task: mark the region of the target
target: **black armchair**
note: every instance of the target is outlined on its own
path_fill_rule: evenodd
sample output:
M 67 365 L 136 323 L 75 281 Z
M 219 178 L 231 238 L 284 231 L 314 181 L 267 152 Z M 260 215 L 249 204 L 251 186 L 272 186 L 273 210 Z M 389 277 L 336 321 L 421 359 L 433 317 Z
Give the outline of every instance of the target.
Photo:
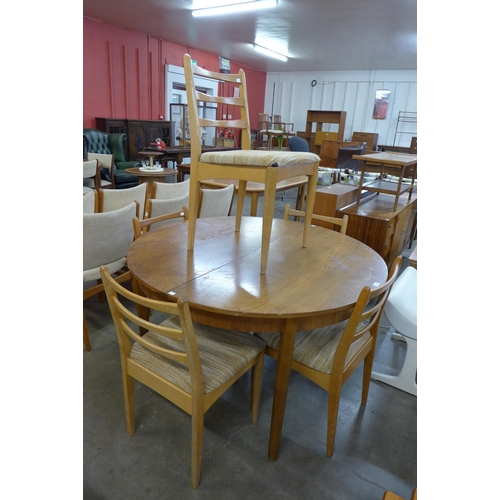
M 87 159 L 87 153 L 110 154 L 114 154 L 114 181 L 116 189 L 133 187 L 138 185 L 138 177 L 124 172 L 127 168 L 141 167 L 141 163 L 137 161 L 127 161 L 125 145 L 126 134 L 111 134 L 95 129 L 83 129 L 83 158 Z

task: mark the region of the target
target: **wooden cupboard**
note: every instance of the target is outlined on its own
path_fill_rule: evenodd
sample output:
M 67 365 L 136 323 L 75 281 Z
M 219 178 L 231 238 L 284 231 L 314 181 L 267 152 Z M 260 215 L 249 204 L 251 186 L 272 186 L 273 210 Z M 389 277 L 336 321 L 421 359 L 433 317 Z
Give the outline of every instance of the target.
M 139 151 L 150 146 L 153 141 L 157 138 L 161 138 L 167 146 L 173 145 L 172 137 L 174 129 L 174 122 L 159 120 L 136 120 L 108 118 L 96 118 L 96 128 L 107 133 L 125 133 L 127 136 L 126 145 L 128 157 L 128 161 L 141 159 L 143 155 L 139 154 Z
M 413 224 L 416 219 L 417 211 L 417 194 L 412 194 L 411 198 L 404 197 L 399 200 L 394 212 L 394 196 L 379 194 L 373 194 L 361 199 L 360 204 L 354 203 L 337 210 L 336 217 L 343 217 L 346 213 L 349 218 L 346 234 L 366 244 L 376 251 L 386 262 L 389 267 L 395 259 L 411 241 Z
M 378 133 L 355 132 L 353 132 L 352 138 L 352 142 L 358 143 L 361 142 L 367 142 L 367 150 L 372 151 L 377 151 Z

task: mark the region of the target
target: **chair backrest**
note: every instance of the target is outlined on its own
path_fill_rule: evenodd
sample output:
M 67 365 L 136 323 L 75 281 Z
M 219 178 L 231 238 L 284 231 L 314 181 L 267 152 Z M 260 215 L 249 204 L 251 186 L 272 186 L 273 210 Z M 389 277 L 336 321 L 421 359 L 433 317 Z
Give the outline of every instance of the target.
M 140 344 L 143 348 L 175 363 L 180 363 L 187 366 L 190 372 L 191 390 L 192 397 L 203 397 L 204 390 L 203 373 L 191 316 L 188 303 L 184 299 L 180 298 L 174 303 L 149 299 L 136 294 L 123 287 L 114 280 L 106 268 L 101 267 L 101 276 L 117 333 L 122 362 L 129 359 L 131 348 L 131 340 Z M 136 309 L 145 308 L 178 318 L 179 328 L 175 328 L 173 322 L 169 322 L 168 327 L 141 318 L 127 307 L 127 300 L 137 305 Z M 141 327 L 162 337 L 173 339 L 176 345 L 176 350 L 164 348 L 150 342 L 139 334 Z M 182 392 L 172 383 L 172 392 Z
M 93 189 L 91 189 L 91 190 L 84 194 L 83 197 L 83 213 L 96 213 L 98 208 L 97 199 L 97 191 Z
M 138 238 L 153 228 L 151 227 L 154 223 L 156 228 L 159 226 L 161 222 L 182 218 L 185 222 L 188 218 L 188 211 L 187 207 L 183 207 L 183 209 L 174 213 L 170 213 L 140 220 L 136 216 L 133 220 L 134 238 L 136 239 Z
M 376 341 L 381 315 L 392 287 L 398 275 L 402 261 L 402 257 L 398 256 L 394 261 L 391 267 L 387 281 L 383 284 L 372 289 L 367 285 L 361 290 L 351 315 L 340 339 L 338 347 L 333 358 L 332 369 L 331 373 L 334 378 L 346 380 L 358 365 L 360 363 L 350 363 L 348 356 L 351 346 L 368 334 L 373 338 L 372 343 Z
M 157 182 L 153 182 L 153 186 L 151 192 L 151 199 L 170 199 L 177 198 L 183 196 L 189 192 L 189 188 L 190 184 L 189 179 L 185 180 L 185 181 L 177 183 Z
M 183 207 L 188 205 L 189 194 L 185 194 L 185 195 L 170 199 L 154 199 L 148 198 L 146 206 L 147 218 L 155 217 L 176 212 L 183 210 Z
M 218 189 L 211 189 L 201 188 L 201 195 L 198 218 L 229 216 L 232 206 L 234 194 L 234 185 L 232 183 L 225 187 Z
M 88 160 L 83 160 L 83 178 L 91 178 L 96 176 L 98 168 L 97 163 L 98 165 L 97 159 L 90 159 Z
M 315 219 L 331 223 L 340 227 L 340 234 L 346 234 L 347 227 L 348 223 L 348 215 L 344 215 L 343 218 L 339 218 L 328 216 L 313 214 L 312 217 L 313 221 Z M 284 211 L 284 219 L 287 220 L 291 216 L 301 218 L 305 217 L 305 212 L 293 209 L 287 204 Z
M 94 153 L 90 152 L 87 154 L 88 160 L 96 160 L 100 169 L 101 177 L 100 187 L 106 187 L 108 186 L 114 188 L 114 168 L 115 170 L 114 161 L 114 155 L 112 154 Z
M 189 116 L 191 143 L 191 158 L 199 158 L 201 151 L 201 127 L 216 127 L 222 129 L 239 129 L 241 133 L 241 149 L 246 150 L 251 149 L 251 133 L 245 72 L 241 70 L 236 74 L 218 73 L 206 70 L 194 64 L 189 54 L 184 54 L 184 65 Z M 196 89 L 194 79 L 195 75 L 216 80 L 231 88 L 233 96 L 236 88 L 239 92 L 239 97 L 210 96 Z M 198 115 L 199 103 L 203 106 L 216 104 L 220 106 L 229 105 L 233 111 L 233 118 L 221 120 L 203 118 Z
M 303 138 L 298 136 L 293 136 L 289 138 L 288 145 L 290 151 L 303 152 L 308 152 L 310 151 L 308 142 Z
M 101 187 L 100 176 L 101 178 L 98 162 L 95 158 L 94 160 L 83 160 L 83 195 L 94 189 L 97 189 Z
M 108 266 L 111 273 L 115 272 L 125 265 L 127 251 L 134 238 L 132 220 L 136 216 L 137 204 L 135 201 L 122 208 L 107 213 L 83 213 L 83 267 L 84 281 L 99 279 L 99 269 L 102 264 Z
M 87 158 L 88 154 L 89 153 L 108 154 L 112 154 L 109 138 L 109 134 L 99 130 L 95 129 L 83 129 L 84 151 L 84 158 Z
M 143 183 L 133 187 L 129 188 L 109 190 L 103 189 L 98 190 L 98 195 L 99 199 L 98 204 L 99 208 L 99 212 L 107 212 L 112 211 L 127 205 L 133 201 L 137 201 L 139 205 L 138 217 L 142 220 L 144 216 L 146 201 L 148 194 L 148 183 Z

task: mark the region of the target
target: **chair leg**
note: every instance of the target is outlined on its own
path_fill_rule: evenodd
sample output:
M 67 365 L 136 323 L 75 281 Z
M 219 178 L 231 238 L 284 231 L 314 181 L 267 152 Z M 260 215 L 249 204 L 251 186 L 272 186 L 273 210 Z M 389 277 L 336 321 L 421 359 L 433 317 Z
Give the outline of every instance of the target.
M 417 385 L 416 381 L 417 363 L 417 341 L 406 337 L 405 339 L 407 344 L 405 359 L 401 370 L 399 374 L 395 376 L 376 372 L 373 372 L 371 376 L 372 380 L 380 381 L 416 396 L 417 396 Z
M 200 188 L 201 186 L 199 181 L 194 182 L 190 182 L 189 200 L 189 204 L 188 208 L 190 216 L 188 218 L 188 251 L 194 249 L 194 243 L 197 217 L 195 216 L 198 212 L 199 196 Z M 195 169 L 191 168 L 191 175 L 196 176 L 197 174 Z
M 86 350 L 86 351 L 90 352 L 92 350 L 86 322 L 85 316 L 83 313 L 83 340 Z
M 367 403 L 371 379 L 373 363 L 374 359 L 374 349 L 372 346 L 372 349 L 365 358 L 363 366 L 362 394 L 361 403 L 364 407 Z
M 238 189 L 237 204 L 236 217 L 235 228 L 235 232 L 239 232 L 240 230 L 242 217 L 244 208 L 244 204 L 246 192 L 247 182 L 246 180 L 239 180 Z
M 257 423 L 258 419 L 260 403 L 262 383 L 263 379 L 264 357 L 265 351 L 263 350 L 258 359 L 257 364 L 252 367 L 251 380 L 251 405 L 250 403 L 252 414 L 252 423 Z
M 199 398 L 202 400 L 197 403 L 195 399 L 193 399 L 192 428 L 191 466 L 191 483 L 192 489 L 197 489 L 200 483 L 201 467 L 202 440 L 203 436 L 204 421 L 203 398 Z
M 276 192 L 277 176 L 277 167 L 269 167 L 267 171 L 264 196 L 263 211 L 262 241 L 261 248 L 261 264 L 260 273 L 264 275 L 266 274 L 271 234 L 272 225 L 274 214 L 274 209 Z
M 328 402 L 327 427 L 327 444 L 326 457 L 332 457 L 334 448 L 334 444 L 336 433 L 336 428 L 337 424 L 340 399 L 341 388 L 342 386 L 340 381 L 336 383 L 334 388 L 330 388 Z
M 122 375 L 125 407 L 125 411 L 127 430 L 129 437 L 133 435 L 135 431 L 134 414 L 134 379 L 126 372 L 126 368 L 122 366 Z

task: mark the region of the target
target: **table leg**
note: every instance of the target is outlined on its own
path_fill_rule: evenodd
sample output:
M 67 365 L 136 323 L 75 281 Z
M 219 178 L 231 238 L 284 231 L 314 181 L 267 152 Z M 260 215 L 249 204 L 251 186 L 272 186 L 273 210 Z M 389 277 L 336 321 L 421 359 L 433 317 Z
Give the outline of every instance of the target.
M 276 461 L 278 457 L 280 442 L 285 410 L 294 347 L 295 337 L 297 329 L 297 320 L 293 318 L 285 320 L 284 330 L 281 334 L 280 339 L 275 381 L 274 389 L 273 406 L 271 419 L 270 436 L 268 454 L 270 461 Z

